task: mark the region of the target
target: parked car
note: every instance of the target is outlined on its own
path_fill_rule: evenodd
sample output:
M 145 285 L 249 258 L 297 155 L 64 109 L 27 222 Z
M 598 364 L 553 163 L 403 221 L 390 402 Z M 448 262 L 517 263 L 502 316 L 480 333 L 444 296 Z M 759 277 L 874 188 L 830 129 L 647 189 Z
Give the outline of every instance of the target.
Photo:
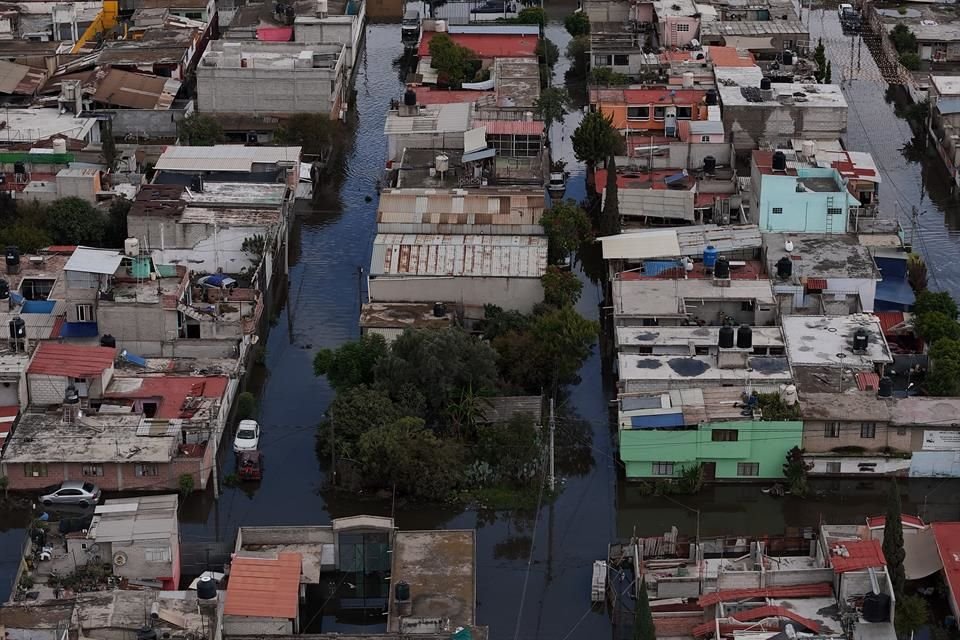
M 74 505 L 82 507 L 98 504 L 101 498 L 101 490 L 93 483 L 79 481 L 65 481 L 55 490 L 40 497 L 40 501 L 44 506 L 61 505 Z
M 204 287 L 215 288 L 222 288 L 226 289 L 230 288 L 234 288 L 238 286 L 238 282 L 234 279 L 228 276 L 221 274 L 211 274 L 199 278 L 197 282 Z
M 263 466 L 262 455 L 258 450 L 252 451 L 244 451 L 239 454 L 238 465 L 238 475 L 241 480 L 258 481 L 262 479 Z
M 838 10 L 839 17 L 843 30 L 850 32 L 855 32 L 860 30 L 861 24 L 861 15 L 852 5 L 844 3 L 839 5 Z
M 235 453 L 240 453 L 246 451 L 252 451 L 257 450 L 259 445 L 260 429 L 259 424 L 253 420 L 242 420 L 239 425 L 234 440 L 233 449 Z

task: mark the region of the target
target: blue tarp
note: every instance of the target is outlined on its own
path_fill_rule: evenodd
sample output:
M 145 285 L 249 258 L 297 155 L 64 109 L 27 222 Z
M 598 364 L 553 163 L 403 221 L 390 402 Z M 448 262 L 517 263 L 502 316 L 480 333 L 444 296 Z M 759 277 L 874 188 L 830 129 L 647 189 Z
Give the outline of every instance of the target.
M 224 274 L 212 274 L 205 277 L 205 284 L 217 287 L 222 287 L 225 281 L 230 280 L 232 281 L 234 279 Z
M 915 294 L 907 281 L 899 278 L 890 278 L 877 283 L 875 301 L 875 310 L 880 311 L 898 310 L 903 311 L 909 311 L 915 302 Z
M 685 426 L 682 413 L 678 412 L 677 413 L 657 414 L 634 416 L 630 416 L 631 429 L 675 428 L 679 428 Z
M 651 277 L 659 275 L 662 273 L 671 269 L 679 268 L 682 264 L 678 261 L 674 260 L 646 260 L 644 263 L 644 274 Z
M 21 313 L 29 313 L 48 314 L 52 312 L 55 306 L 55 301 L 45 300 L 37 300 L 35 301 L 27 300 L 23 302 Z
M 120 352 L 120 358 L 127 362 L 136 366 L 146 367 L 146 360 L 141 356 L 130 353 L 125 349 Z
M 907 275 L 907 260 L 899 258 L 879 256 L 875 258 L 875 263 L 880 270 L 883 278 L 899 278 L 904 279 Z
M 96 337 L 99 335 L 98 326 L 95 322 L 90 323 L 84 322 L 65 322 L 61 328 L 59 337 L 66 338 L 85 338 Z

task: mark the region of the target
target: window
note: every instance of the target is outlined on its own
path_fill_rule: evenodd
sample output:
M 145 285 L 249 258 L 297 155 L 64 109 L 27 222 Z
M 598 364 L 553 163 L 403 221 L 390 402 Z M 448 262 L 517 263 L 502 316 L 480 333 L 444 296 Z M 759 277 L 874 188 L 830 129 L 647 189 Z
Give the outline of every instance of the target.
M 598 66 L 610 66 L 612 61 L 612 56 L 604 54 L 595 55 L 595 64 Z
M 841 471 L 841 462 L 826 462 L 826 472 L 833 474 L 839 474 Z
M 746 312 L 754 312 L 754 301 L 749 300 L 741 302 L 741 311 Z
M 701 138 L 700 142 L 704 143 L 708 143 L 712 141 L 711 140 L 710 136 L 706 135 L 702 135 Z
M 639 106 L 637 107 L 628 107 L 627 112 L 627 120 L 649 120 L 649 106 Z
M 652 462 L 652 474 L 659 476 L 670 476 L 674 475 L 674 462 Z
M 717 442 L 734 442 L 738 441 L 738 430 L 734 429 L 714 429 L 712 432 L 712 441 Z
M 47 463 L 26 463 L 24 466 L 24 475 L 27 477 L 44 477 L 48 476 Z
M 86 464 L 82 466 L 82 475 L 89 477 L 102 477 L 104 474 L 104 472 L 102 464 Z
M 148 562 L 170 562 L 171 558 L 171 551 L 169 547 L 164 548 L 149 548 L 144 550 L 145 556 L 145 560 Z
M 739 476 L 754 477 L 759 476 L 759 463 L 750 462 L 737 463 L 737 475 Z
M 135 475 L 139 477 L 158 476 L 158 465 L 154 464 L 136 464 L 135 467 Z
M 896 431 L 897 435 L 900 436 L 904 436 L 908 433 L 905 427 L 898 427 Z
M 793 49 L 793 40 L 791 39 L 784 39 L 783 42 L 783 48 L 784 50 Z
M 654 120 L 665 120 L 665 107 L 654 107 Z
M 690 25 L 687 23 L 679 23 L 674 25 L 674 27 L 676 32 L 690 32 Z
M 827 207 L 827 214 L 830 215 L 841 215 L 843 212 L 842 208 L 831 207 Z
M 628 55 L 624 54 L 615 54 L 613 57 L 613 66 L 629 66 L 629 59 Z
M 839 438 L 840 434 L 839 422 L 829 422 L 825 423 L 824 430 L 824 438 Z
M 690 120 L 692 117 L 692 107 L 686 106 L 688 107 L 678 106 L 676 112 L 677 119 L 682 120 Z
M 93 308 L 91 304 L 78 304 L 74 307 L 76 308 L 76 314 L 77 322 L 93 322 Z
M 876 432 L 876 422 L 862 422 L 861 427 L 860 434 L 861 438 L 867 438 L 871 439 L 875 438 Z
M 772 210 L 772 214 L 776 215 L 780 215 L 783 214 L 783 208 L 781 207 L 773 207 Z

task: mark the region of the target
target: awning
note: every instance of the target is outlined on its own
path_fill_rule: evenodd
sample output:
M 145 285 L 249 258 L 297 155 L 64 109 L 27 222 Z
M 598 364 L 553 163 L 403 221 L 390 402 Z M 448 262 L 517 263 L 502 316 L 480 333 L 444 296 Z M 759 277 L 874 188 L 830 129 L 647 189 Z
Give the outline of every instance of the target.
M 473 152 L 463 154 L 461 161 L 464 162 L 470 162 L 494 157 L 496 154 L 496 150 L 492 148 L 488 148 Z
M 487 146 L 486 137 L 486 127 L 481 126 L 464 131 L 464 151 L 466 155 L 483 149 Z
M 603 259 L 620 259 L 641 260 L 650 258 L 669 257 L 678 257 L 682 255 L 675 229 L 659 229 L 632 233 L 628 233 L 598 238 L 602 245 Z

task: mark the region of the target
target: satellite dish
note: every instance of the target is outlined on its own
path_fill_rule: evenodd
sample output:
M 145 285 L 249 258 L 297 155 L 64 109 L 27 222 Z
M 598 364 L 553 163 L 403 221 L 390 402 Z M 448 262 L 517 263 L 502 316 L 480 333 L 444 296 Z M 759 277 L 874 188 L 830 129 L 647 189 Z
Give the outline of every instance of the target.
M 120 567 L 124 566 L 127 562 L 127 555 L 123 552 L 116 552 L 113 557 L 113 565 Z

